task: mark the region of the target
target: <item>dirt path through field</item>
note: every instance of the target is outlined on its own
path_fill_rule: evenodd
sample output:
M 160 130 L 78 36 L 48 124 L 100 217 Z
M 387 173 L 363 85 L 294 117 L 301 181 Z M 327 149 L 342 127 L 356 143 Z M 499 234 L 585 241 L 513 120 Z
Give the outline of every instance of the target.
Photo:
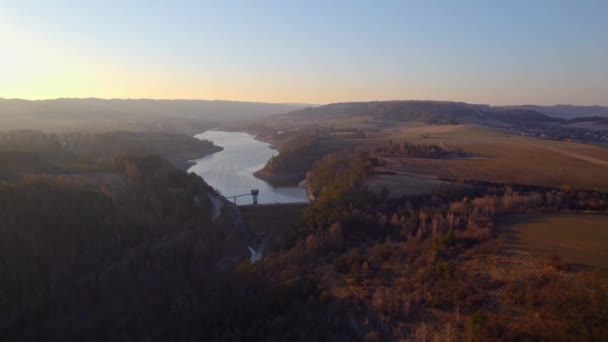
M 535 146 L 561 154 L 567 156 L 577 159 L 586 161 L 601 166 L 608 167 L 608 161 L 607 161 L 586 155 L 579 153 L 564 150 L 559 148 L 547 146 L 539 144 L 534 144 Z

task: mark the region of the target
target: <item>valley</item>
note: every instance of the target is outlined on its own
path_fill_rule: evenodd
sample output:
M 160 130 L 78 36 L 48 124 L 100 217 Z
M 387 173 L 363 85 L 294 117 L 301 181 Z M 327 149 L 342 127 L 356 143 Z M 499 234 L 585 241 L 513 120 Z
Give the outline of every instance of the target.
M 396 1 L 24 1 L 0 1 L 0 342 L 203 342 L 483 342 L 608 341 L 608 19 L 608 1 Z
M 156 339 L 179 335 L 200 340 L 230 334 L 254 339 L 260 336 L 301 336 L 314 340 L 314 331 L 343 340 L 364 336 L 386 339 L 514 339 L 525 334 L 542 340 L 574 335 L 582 329 L 599 338 L 606 332 L 595 323 L 606 319 L 601 311 L 608 286 L 601 243 L 608 210 L 608 149 L 601 145 L 520 135 L 500 125 L 525 125 L 529 114 L 536 125 L 554 125 L 556 121 L 537 114 L 456 103 L 406 102 L 338 104 L 278 115 L 253 123 L 232 121 L 193 137 L 190 133 L 106 131 L 96 133 L 11 131 L 0 134 L 0 156 L 7 167 L 0 171 L 0 212 L 3 218 L 1 256 L 6 266 L 0 296 L 6 305 L 0 315 L 0 337 L 34 340 L 50 334 L 68 339 L 93 338 L 93 331 Z M 252 205 L 251 196 L 231 197 L 259 189 L 259 205 Z M 578 291 L 564 292 L 568 288 L 588 289 L 593 297 Z M 552 327 L 538 329 L 538 316 Z M 86 305 L 89 319 L 77 315 Z

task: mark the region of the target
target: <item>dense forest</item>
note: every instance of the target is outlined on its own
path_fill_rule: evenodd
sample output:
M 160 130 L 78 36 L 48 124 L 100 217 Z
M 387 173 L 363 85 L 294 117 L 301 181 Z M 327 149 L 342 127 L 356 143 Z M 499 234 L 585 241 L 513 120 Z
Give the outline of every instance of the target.
M 320 150 L 318 137 L 305 134 L 292 135 L 286 138 L 279 140 L 278 144 L 280 153 L 269 160 L 265 166 L 264 169 L 272 173 L 296 173 L 303 174 L 309 169 L 314 161 L 320 157 Z
M 81 334 L 90 334 L 86 324 L 100 324 L 106 319 L 123 316 L 128 320 L 128 312 L 136 307 L 116 306 L 117 301 L 126 303 L 131 300 L 149 301 L 161 283 L 180 283 L 195 269 L 203 268 L 211 272 L 217 268 L 216 264 L 228 249 L 222 249 L 228 230 L 222 231 L 222 222 L 212 223 L 211 198 L 218 194 L 198 176 L 180 171 L 158 156 L 142 157 L 118 157 L 113 160 L 111 172 L 99 183 L 74 182 L 60 177 L 51 179 L 33 176 L 19 181 L 0 184 L 0 214 L 3 220 L 0 230 L 1 239 L 0 260 L 3 266 L 0 271 L 1 331 L 8 336 L 25 336 L 37 341 L 49 331 L 59 340 L 62 335 L 72 340 Z M 79 318 L 77 313 L 88 307 L 89 316 Z M 65 330 L 68 320 L 79 327 Z M 158 293 L 158 300 L 170 300 L 166 296 Z
M 311 132 L 302 131 L 300 132 L 290 132 L 282 134 L 271 133 L 266 135 L 258 135 L 259 138 L 266 139 L 272 142 L 279 151 L 279 154 L 271 158 L 262 169 L 254 173 L 255 176 L 268 182 L 274 185 L 292 185 L 297 184 L 304 178 L 306 173 L 311 167 L 314 161 L 321 157 L 320 141 L 318 135 Z

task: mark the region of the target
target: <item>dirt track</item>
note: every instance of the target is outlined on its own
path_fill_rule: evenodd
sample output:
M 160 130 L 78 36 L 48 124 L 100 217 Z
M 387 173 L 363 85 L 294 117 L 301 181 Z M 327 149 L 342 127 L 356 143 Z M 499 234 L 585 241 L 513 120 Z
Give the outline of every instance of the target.
M 608 161 L 589 156 L 582 154 L 561 149 L 540 144 L 534 144 L 535 146 L 561 154 L 567 156 L 577 159 L 585 161 L 601 166 L 608 167 Z

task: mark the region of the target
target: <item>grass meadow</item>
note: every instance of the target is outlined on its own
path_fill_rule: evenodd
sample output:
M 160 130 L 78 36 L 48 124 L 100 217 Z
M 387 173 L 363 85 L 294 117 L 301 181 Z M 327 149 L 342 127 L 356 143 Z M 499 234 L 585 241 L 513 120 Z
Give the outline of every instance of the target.
M 515 215 L 507 217 L 499 222 L 499 229 L 507 235 L 507 242 L 510 246 L 544 256 L 559 255 L 567 262 L 587 268 L 593 268 L 608 272 L 608 230 L 608 215 L 562 214 L 532 214 L 530 215 Z

